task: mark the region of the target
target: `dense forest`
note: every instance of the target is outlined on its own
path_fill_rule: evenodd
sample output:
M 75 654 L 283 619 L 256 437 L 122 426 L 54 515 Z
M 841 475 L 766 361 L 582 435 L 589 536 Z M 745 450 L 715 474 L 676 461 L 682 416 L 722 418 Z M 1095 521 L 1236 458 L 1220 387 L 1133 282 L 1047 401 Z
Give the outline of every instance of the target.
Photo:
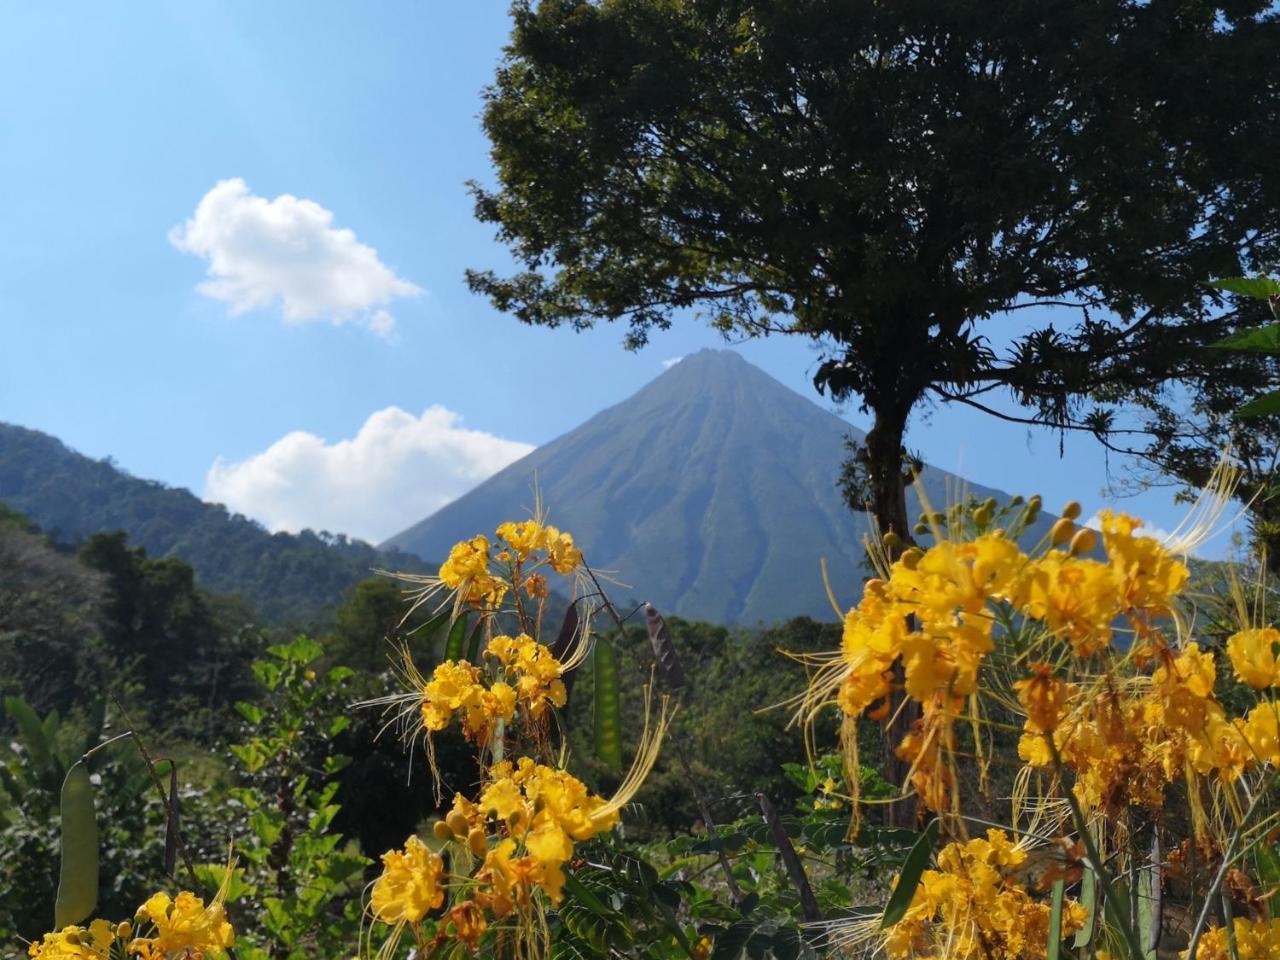
M 96 461 L 75 452 L 47 434 L 0 422 L 0 501 L 30 518 L 59 542 L 74 543 L 100 531 L 128 530 L 131 543 L 154 557 L 177 557 L 196 570 L 200 585 L 211 592 L 241 596 L 266 623 L 306 622 L 311 616 L 331 614 L 347 588 L 374 569 L 425 570 L 420 558 L 398 551 L 380 551 L 361 541 L 328 532 L 270 533 L 259 524 L 218 505 L 205 503 L 186 490 L 130 476 L 109 460 Z

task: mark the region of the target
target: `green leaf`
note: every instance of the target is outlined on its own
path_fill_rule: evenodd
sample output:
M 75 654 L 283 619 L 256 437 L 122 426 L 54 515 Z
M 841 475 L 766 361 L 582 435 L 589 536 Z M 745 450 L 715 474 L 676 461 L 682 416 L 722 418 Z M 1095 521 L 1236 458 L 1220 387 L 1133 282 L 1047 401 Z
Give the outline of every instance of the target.
M 1073 942 L 1075 947 L 1080 948 L 1087 947 L 1093 939 L 1097 924 L 1097 916 L 1099 893 L 1096 876 L 1092 868 L 1086 867 L 1082 876 L 1080 900 L 1087 912 L 1085 924 L 1077 933 Z
M 613 916 L 615 912 L 606 907 L 571 871 L 564 874 L 564 885 L 565 891 L 592 912 L 601 917 L 609 918 Z
M 481 645 L 483 638 L 482 621 L 478 620 L 472 628 L 470 632 L 470 642 L 468 646 L 467 660 L 474 665 L 478 664 L 481 658 Z
M 1047 939 L 1046 960 L 1060 960 L 1062 941 L 1062 919 L 1065 891 L 1065 882 L 1059 878 L 1052 887 L 1051 906 Z
M 448 635 L 445 648 L 444 659 L 448 661 L 457 661 L 463 659 L 463 652 L 467 634 L 467 616 L 463 613 L 452 623 Z
M 1280 296 L 1280 281 L 1267 277 L 1260 276 L 1251 278 L 1243 277 L 1218 279 L 1210 282 L 1209 286 L 1219 290 L 1254 299 L 1266 300 L 1274 296 Z
M 1269 324 L 1265 326 L 1239 331 L 1210 345 L 1213 349 L 1217 349 L 1241 352 L 1280 353 L 1280 324 Z
M 938 821 L 935 819 L 929 823 L 914 844 L 904 860 L 897 883 L 886 907 L 881 922 L 881 929 L 886 929 L 897 923 L 906 913 L 912 901 L 922 875 L 930 860 L 938 831 Z
M 620 770 L 622 761 L 620 696 L 618 672 L 615 652 L 609 641 L 601 636 L 596 642 L 593 655 L 594 665 L 594 744 L 596 755 L 613 770 Z
M 68 771 L 61 790 L 61 858 L 59 883 L 55 906 L 55 929 L 60 930 L 69 925 L 78 924 L 89 916 L 96 905 L 98 896 L 98 836 L 92 786 L 87 765 L 80 759 Z
M 41 723 L 35 712 L 27 702 L 19 697 L 10 696 L 5 698 L 4 703 L 7 714 L 14 722 L 21 734 L 24 746 L 33 766 L 38 769 L 47 767 L 52 761 L 51 748 Z
M 1280 413 L 1280 391 L 1274 391 L 1253 400 L 1246 404 L 1237 411 L 1237 416 L 1241 418 L 1252 418 Z
M 1272 902 L 1280 893 L 1276 893 L 1268 898 L 1267 894 L 1280 890 L 1280 857 L 1270 845 L 1264 842 L 1256 847 L 1254 853 L 1258 878 L 1263 894 L 1262 898 L 1272 918 L 1275 919 L 1280 912 L 1280 908 L 1273 906 Z

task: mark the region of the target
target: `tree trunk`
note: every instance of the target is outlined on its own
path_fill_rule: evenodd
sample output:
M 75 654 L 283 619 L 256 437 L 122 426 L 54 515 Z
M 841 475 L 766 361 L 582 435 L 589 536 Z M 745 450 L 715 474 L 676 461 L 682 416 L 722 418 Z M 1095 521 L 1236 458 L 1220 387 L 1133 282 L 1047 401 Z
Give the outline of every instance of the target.
M 906 503 L 906 486 L 910 479 L 905 464 L 903 441 L 909 406 L 904 409 L 876 409 L 874 424 L 866 439 L 866 468 L 871 499 L 870 509 L 878 523 L 880 533 L 892 531 L 901 538 L 900 551 L 911 544 L 910 527 Z M 903 787 L 910 765 L 897 756 L 897 747 L 919 715 L 918 706 L 910 702 L 904 704 L 902 664 L 898 659 L 893 666 L 894 690 L 890 697 L 888 719 L 882 728 L 883 776 L 892 786 Z M 885 826 L 892 827 L 911 827 L 916 819 L 915 803 L 906 800 L 883 804 Z

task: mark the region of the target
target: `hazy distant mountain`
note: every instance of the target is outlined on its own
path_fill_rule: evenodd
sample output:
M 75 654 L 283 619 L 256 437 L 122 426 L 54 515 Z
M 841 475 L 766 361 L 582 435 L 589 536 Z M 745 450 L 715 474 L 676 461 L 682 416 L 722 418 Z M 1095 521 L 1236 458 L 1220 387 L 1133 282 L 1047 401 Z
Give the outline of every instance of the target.
M 307 619 L 338 603 L 344 590 L 378 566 L 423 569 L 417 557 L 388 556 L 364 542 L 327 534 L 272 534 L 252 520 L 204 502 L 186 490 L 132 477 L 108 461 L 96 461 L 75 452 L 50 435 L 0 422 L 0 500 L 28 517 L 58 541 L 75 542 L 97 531 L 125 530 L 132 544 L 142 546 L 153 556 L 175 555 L 193 566 L 201 586 L 218 593 L 238 594 L 269 620 Z
M 827 619 L 834 617 L 821 581 L 820 560 L 825 557 L 838 599 L 848 603 L 860 593 L 863 536 L 868 522 L 845 508 L 836 486 L 846 435 L 863 436 L 848 423 L 787 388 L 733 352 L 708 350 L 689 356 L 627 400 L 592 417 L 581 426 L 538 449 L 384 544 L 428 558 L 443 558 L 453 543 L 479 532 L 490 533 L 501 520 L 527 517 L 536 483 L 553 523 L 572 532 L 593 566 L 611 571 L 630 588 L 613 591 L 619 596 L 651 601 L 666 613 L 721 623 L 766 623 L 802 614 Z M 930 503 L 942 508 L 963 489 L 980 497 L 1005 495 L 928 467 L 923 478 Z

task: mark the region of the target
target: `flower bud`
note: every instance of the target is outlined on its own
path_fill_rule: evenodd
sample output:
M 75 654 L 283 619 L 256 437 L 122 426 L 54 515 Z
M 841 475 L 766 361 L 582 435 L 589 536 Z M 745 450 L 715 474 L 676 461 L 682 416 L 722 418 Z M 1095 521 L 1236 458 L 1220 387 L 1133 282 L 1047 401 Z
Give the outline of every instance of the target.
M 467 842 L 471 851 L 475 856 L 480 857 L 486 853 L 488 848 L 488 838 L 485 832 L 479 828 L 473 828 L 469 833 L 467 837 Z
M 993 516 L 993 512 L 985 504 L 973 510 L 973 521 L 979 526 L 984 527 L 991 523 Z
M 455 837 L 465 837 L 469 830 L 469 824 L 467 818 L 460 811 L 454 810 L 449 813 L 444 820 L 447 827 Z
M 1072 555 L 1078 555 L 1092 552 L 1097 545 L 1097 533 L 1090 528 L 1085 527 L 1079 529 L 1072 538 L 1070 542 L 1069 550 Z
M 1063 508 L 1060 516 L 1073 520 L 1078 519 L 1082 512 L 1082 508 L 1079 502 L 1073 500 L 1068 502 Z
M 1052 526 L 1050 536 L 1052 546 L 1059 546 L 1069 541 L 1072 537 L 1075 529 L 1073 521 L 1066 517 L 1062 517 Z
M 432 828 L 435 837 L 442 842 L 448 842 L 454 839 L 455 833 L 451 827 L 443 820 L 436 820 Z
M 895 531 L 889 531 L 883 534 L 882 541 L 885 547 L 891 551 L 897 550 L 902 544 L 901 538 Z
M 133 929 L 132 924 L 128 921 L 122 921 L 115 927 L 115 935 L 118 940 L 128 940 L 131 936 Z
M 919 563 L 923 557 L 923 552 L 918 548 L 913 547 L 903 553 L 900 559 L 902 566 L 909 570 L 915 570 Z
M 928 527 L 925 523 L 921 522 L 914 525 L 913 529 L 913 533 L 918 536 L 926 535 L 929 531 Z
M 66 944 L 72 946 L 81 946 L 81 939 L 79 933 L 73 930 L 63 933 L 63 939 Z

